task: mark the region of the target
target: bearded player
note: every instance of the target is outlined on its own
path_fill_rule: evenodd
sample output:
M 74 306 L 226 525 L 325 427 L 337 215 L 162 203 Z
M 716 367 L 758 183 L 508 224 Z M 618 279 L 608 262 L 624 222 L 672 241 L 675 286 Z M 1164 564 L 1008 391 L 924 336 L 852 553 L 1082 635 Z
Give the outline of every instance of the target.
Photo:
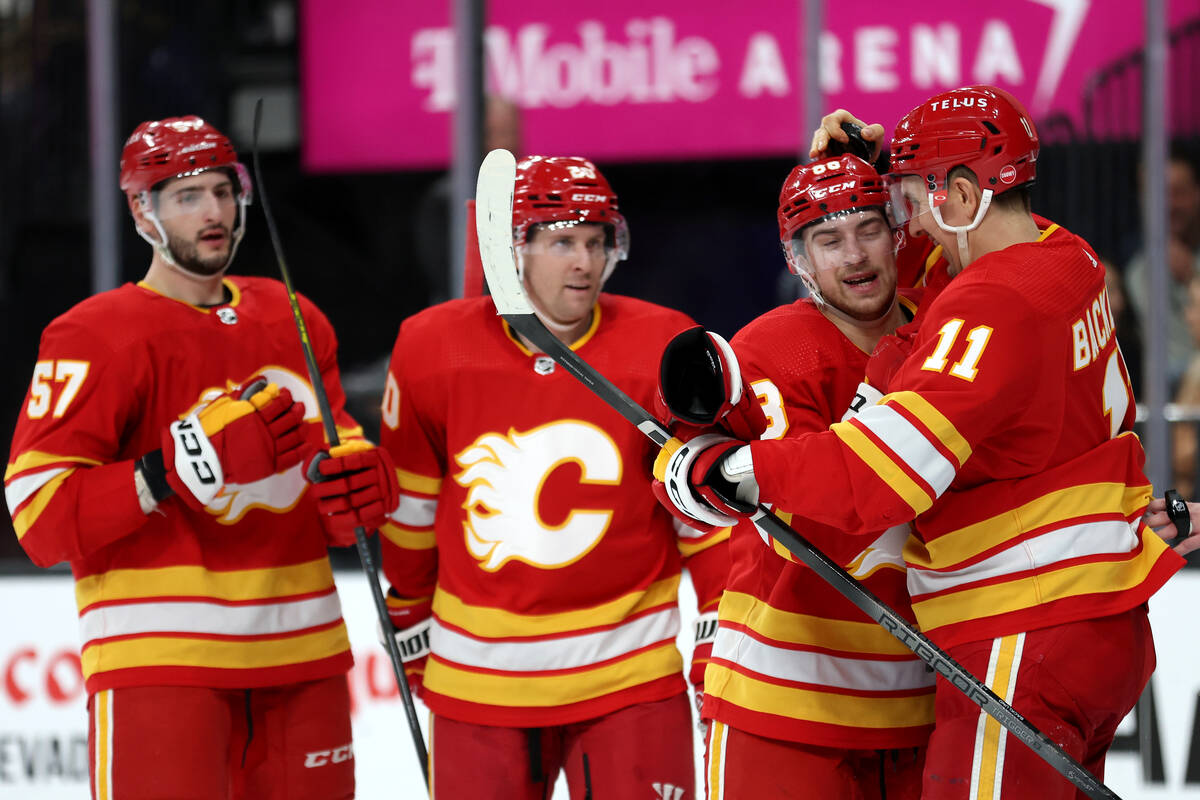
M 377 527 L 397 499 L 392 468 L 344 410 L 333 331 L 325 317 L 303 297 L 301 303 L 343 444 L 320 467 L 330 480 L 310 490 L 301 460 L 326 445 L 285 289 L 278 281 L 226 275 L 245 230 L 251 183 L 228 138 L 197 116 L 142 123 L 127 140 L 121 156 L 120 181 L 138 232 L 152 247 L 152 260 L 143 280 L 88 298 L 52 322 L 42 336 L 31 385 L 15 431 L 5 481 L 7 502 L 20 543 L 40 567 L 68 561 L 75 577 L 88 705 L 92 797 L 348 799 L 355 792 L 346 672 L 352 661 L 326 547 L 353 543 L 355 524 Z

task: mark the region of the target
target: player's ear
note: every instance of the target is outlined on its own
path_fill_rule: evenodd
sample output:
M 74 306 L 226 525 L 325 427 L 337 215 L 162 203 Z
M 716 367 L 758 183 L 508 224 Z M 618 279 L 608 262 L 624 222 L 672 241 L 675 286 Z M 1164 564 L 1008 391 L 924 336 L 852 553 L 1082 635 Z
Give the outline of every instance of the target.
M 960 175 L 950 180 L 948 188 L 949 198 L 955 200 L 965 211 L 967 220 L 973 219 L 979 207 L 982 194 L 980 189 L 971 179 L 964 175 Z
M 157 229 L 152 222 L 146 215 L 148 199 L 144 194 L 127 196 L 127 203 L 131 214 L 138 229 L 151 236 L 157 239 L 159 238 Z

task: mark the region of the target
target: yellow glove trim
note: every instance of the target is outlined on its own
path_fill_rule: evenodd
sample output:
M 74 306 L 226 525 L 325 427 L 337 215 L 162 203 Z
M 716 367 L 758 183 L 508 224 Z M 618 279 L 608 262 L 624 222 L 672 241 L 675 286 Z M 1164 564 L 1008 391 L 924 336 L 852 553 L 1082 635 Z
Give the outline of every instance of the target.
M 665 473 L 667 465 L 671 458 L 679 448 L 683 446 L 684 442 L 676 437 L 672 437 L 669 441 L 664 444 L 661 449 L 654 462 L 652 470 L 654 478 L 661 482 L 665 482 Z

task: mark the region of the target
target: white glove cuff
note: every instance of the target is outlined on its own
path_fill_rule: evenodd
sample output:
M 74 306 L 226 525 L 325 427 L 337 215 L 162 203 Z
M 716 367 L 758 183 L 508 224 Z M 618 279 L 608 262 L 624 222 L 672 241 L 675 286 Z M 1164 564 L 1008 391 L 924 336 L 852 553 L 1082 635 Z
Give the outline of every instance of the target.
M 395 630 L 392 634 L 395 639 L 402 661 L 408 663 L 429 655 L 431 651 L 430 636 L 432 617 L 428 617 L 420 622 L 400 630 Z M 386 643 L 383 637 L 379 624 L 376 625 L 380 643 L 386 647 Z
M 694 629 L 695 635 L 694 642 L 694 646 L 698 646 L 715 642 L 718 626 L 718 613 L 715 611 L 710 611 L 699 615 L 696 619 Z
M 877 389 L 864 381 L 859 384 L 855 396 L 840 421 L 844 421 L 856 417 L 866 407 L 878 404 L 884 395 Z
M 668 495 L 675 506 L 686 515 L 709 525 L 720 527 L 729 527 L 737 524 L 737 519 L 720 513 L 715 509 L 694 495 L 689 480 L 692 465 L 699 453 L 711 445 L 732 439 L 716 434 L 703 434 L 692 439 L 680 446 L 671 456 L 666 466 L 663 482 Z
M 169 429 L 174 444 L 174 471 L 194 497 L 203 505 L 209 505 L 224 485 L 225 481 L 222 468 L 215 450 L 204 431 L 196 413 L 192 413 L 184 420 L 173 422 Z

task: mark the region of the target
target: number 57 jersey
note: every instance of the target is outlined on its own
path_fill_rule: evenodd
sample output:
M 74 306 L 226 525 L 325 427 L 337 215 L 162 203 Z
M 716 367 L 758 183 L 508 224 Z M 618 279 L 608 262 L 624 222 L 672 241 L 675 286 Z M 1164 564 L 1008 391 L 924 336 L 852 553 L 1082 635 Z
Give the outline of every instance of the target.
M 701 606 L 715 607 L 727 569 L 726 530 L 703 535 L 676 522 L 652 497 L 649 468 L 657 449 L 644 435 L 548 357 L 527 350 L 495 312 L 488 297 L 442 303 L 404 322 L 392 353 L 380 440 L 396 460 L 403 499 L 382 535 L 383 565 L 392 589 L 391 605 L 432 603 L 431 654 L 424 671 L 422 696 L 434 713 L 474 724 L 527 727 L 565 724 L 675 695 L 685 690 L 675 638 L 680 623 L 676 595 L 683 563 L 689 567 Z M 669 338 L 693 324 L 685 315 L 640 301 L 601 294 L 590 330 L 572 347 L 637 402 L 647 407 L 656 391 L 658 357 Z

